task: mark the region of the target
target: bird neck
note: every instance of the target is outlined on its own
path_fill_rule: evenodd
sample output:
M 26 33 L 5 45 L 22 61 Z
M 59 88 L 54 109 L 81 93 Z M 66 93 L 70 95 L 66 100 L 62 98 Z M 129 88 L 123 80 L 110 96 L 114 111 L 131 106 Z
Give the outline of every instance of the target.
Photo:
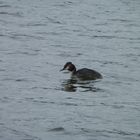
M 76 68 L 75 66 L 72 72 L 72 75 L 76 74 Z

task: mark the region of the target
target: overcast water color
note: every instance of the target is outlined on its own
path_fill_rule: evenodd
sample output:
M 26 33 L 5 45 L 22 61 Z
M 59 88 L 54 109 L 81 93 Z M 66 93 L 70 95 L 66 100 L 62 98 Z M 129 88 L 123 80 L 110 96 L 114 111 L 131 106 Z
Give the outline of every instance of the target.
M 140 0 L 0 0 L 0 140 L 140 140 Z M 72 61 L 79 69 L 85 67 L 99 71 L 103 75 L 103 79 L 94 81 L 76 81 L 70 78 L 70 73 L 59 72 L 67 61 Z

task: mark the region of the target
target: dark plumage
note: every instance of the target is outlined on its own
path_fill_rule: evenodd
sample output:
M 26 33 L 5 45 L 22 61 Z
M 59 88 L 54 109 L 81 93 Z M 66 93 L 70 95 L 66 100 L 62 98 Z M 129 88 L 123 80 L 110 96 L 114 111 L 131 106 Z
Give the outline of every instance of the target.
M 71 63 L 73 62 L 67 62 L 64 66 L 62 70 L 60 71 L 64 70 L 68 70 L 72 72 L 72 76 L 76 77 L 83 80 L 92 80 L 101 79 L 102 77 L 102 75 L 98 72 L 94 70 L 86 68 L 83 68 L 76 71 L 76 68 L 74 64 Z

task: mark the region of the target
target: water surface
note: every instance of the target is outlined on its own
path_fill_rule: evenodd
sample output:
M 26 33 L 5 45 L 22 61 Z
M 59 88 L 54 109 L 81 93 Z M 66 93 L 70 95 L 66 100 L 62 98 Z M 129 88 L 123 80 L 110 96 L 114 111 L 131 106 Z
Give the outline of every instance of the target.
M 140 0 L 129 0 L 93 0 L 39 0 L 30 1 L 18 0 L 1 0 L 0 3 L 0 91 L 0 139 L 5 140 L 44 140 L 48 139 L 55 140 L 140 140 L 140 94 L 140 32 Z M 100 72 L 104 76 L 103 80 L 78 82 L 72 81 L 69 74 L 63 73 L 59 71 L 67 61 L 71 61 L 79 68 L 86 67 L 94 69 Z

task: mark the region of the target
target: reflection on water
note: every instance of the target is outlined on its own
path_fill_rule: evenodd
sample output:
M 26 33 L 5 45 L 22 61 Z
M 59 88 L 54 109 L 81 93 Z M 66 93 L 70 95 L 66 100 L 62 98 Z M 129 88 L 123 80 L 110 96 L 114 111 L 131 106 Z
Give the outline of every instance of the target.
M 17 0 L 0 0 L 0 63 L 0 140 L 46 140 L 46 138 L 49 140 L 77 140 L 86 139 L 91 140 L 95 139 L 100 140 L 140 140 L 140 93 L 139 85 L 140 81 L 140 23 L 140 0 L 100 0 L 37 0 L 33 1 Z M 85 67 L 99 71 L 105 76 L 100 80 L 83 81 L 74 79 L 69 79 L 69 76 L 59 72 L 59 70 L 66 61 L 72 61 L 79 67 Z
M 70 92 L 75 92 L 77 88 L 77 86 L 73 85 L 77 83 L 77 80 L 75 79 L 66 79 L 68 80 L 64 80 L 62 83 L 62 90 Z
M 62 90 L 70 92 L 74 92 L 77 91 L 78 88 L 82 90 L 82 92 L 92 91 L 93 92 L 98 92 L 96 91 L 101 89 L 95 87 L 95 83 L 98 81 L 92 80 L 82 80 L 84 81 L 80 80 L 76 80 L 78 79 L 72 77 L 71 79 L 67 79 L 63 80 L 62 85 Z

